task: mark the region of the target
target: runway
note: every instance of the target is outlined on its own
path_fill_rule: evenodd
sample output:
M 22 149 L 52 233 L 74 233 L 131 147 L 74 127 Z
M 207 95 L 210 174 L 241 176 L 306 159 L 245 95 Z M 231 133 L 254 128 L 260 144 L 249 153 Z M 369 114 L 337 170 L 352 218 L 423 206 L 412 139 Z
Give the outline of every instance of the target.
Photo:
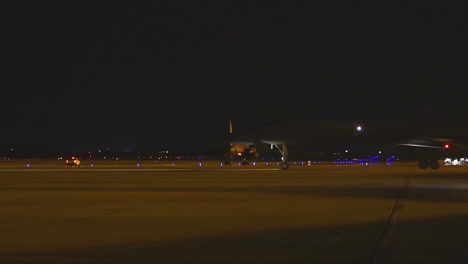
M 51 166 L 31 169 L 3 167 L 0 174 L 0 263 L 254 263 L 464 263 L 468 261 L 466 224 L 468 220 L 468 167 L 442 167 L 438 170 L 421 170 L 407 165 L 397 166 L 320 165 L 312 166 L 293 166 L 288 170 L 281 170 L 276 167 L 252 166 L 223 168 L 213 165 L 201 167 L 194 165 L 169 168 L 58 168 Z M 398 200 L 398 211 L 392 215 Z

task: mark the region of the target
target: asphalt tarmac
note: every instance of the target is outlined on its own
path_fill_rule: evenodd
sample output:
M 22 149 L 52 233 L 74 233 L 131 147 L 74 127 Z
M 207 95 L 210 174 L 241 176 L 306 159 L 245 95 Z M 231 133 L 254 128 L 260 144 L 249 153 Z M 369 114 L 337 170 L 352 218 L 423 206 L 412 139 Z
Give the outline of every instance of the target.
M 28 161 L 12 164 L 0 163 L 0 263 L 199 263 L 468 263 L 468 166 L 443 166 L 437 170 L 421 170 L 412 164 L 380 165 L 291 165 L 290 170 L 281 170 L 276 163 L 244 166 L 222 166 L 218 163 L 180 162 L 154 164 L 130 162 L 123 164 L 98 164 L 72 168 L 39 162 Z

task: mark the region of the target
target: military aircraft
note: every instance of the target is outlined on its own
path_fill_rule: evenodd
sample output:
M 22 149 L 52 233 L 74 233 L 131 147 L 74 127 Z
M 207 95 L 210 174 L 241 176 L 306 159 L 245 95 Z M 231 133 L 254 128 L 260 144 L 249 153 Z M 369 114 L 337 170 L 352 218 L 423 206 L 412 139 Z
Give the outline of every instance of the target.
M 275 123 L 247 131 L 234 133 L 232 121 L 229 121 L 228 152 L 225 156 L 225 163 L 229 164 L 232 159 L 239 159 L 245 165 L 258 158 L 260 146 L 269 145 L 271 149 L 276 149 L 281 156 L 281 169 L 289 169 L 288 159 L 290 150 L 315 150 L 320 153 L 331 152 L 340 149 L 349 148 L 371 151 L 379 149 L 386 149 L 396 153 L 411 152 L 404 148 L 413 148 L 418 150 L 413 153 L 413 159 L 418 159 L 420 169 L 432 168 L 437 169 L 440 165 L 438 160 L 443 159 L 443 155 L 448 155 L 455 150 L 466 154 L 468 150 L 468 123 L 434 123 L 389 121 L 383 122 L 361 122 L 326 120 L 314 120 L 299 118 Z

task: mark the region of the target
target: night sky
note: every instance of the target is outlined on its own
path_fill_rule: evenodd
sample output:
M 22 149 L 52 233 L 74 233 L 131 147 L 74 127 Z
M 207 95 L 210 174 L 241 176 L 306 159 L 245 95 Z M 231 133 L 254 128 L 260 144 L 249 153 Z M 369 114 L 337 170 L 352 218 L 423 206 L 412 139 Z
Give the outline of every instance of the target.
M 405 121 L 455 119 L 464 120 L 468 117 L 467 42 L 466 1 L 386 1 L 386 5 L 379 1 L 282 1 L 226 1 L 7 1 L 2 8 L 2 79 L 0 149 L 66 150 L 95 149 L 109 146 L 123 151 L 146 149 L 169 149 L 175 151 L 209 150 L 215 148 L 227 131 L 230 119 L 237 129 L 254 129 L 273 122 L 294 118 L 358 121 L 393 120 Z

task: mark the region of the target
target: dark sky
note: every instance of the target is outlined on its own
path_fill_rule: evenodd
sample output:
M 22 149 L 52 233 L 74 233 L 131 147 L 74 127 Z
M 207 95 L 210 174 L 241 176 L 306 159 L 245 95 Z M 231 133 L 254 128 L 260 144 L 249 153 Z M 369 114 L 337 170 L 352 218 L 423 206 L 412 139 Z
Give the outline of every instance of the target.
M 468 98 L 466 1 L 385 1 L 298 1 L 219 1 L 7 1 L 2 8 L 2 79 L 0 148 L 7 149 L 11 147 L 45 149 L 113 147 L 128 150 L 147 148 L 167 148 L 177 150 L 189 150 L 214 147 L 215 141 L 208 140 L 226 132 L 229 119 L 242 129 L 260 127 L 265 123 L 299 117 L 334 120 L 419 120 L 466 119 Z

